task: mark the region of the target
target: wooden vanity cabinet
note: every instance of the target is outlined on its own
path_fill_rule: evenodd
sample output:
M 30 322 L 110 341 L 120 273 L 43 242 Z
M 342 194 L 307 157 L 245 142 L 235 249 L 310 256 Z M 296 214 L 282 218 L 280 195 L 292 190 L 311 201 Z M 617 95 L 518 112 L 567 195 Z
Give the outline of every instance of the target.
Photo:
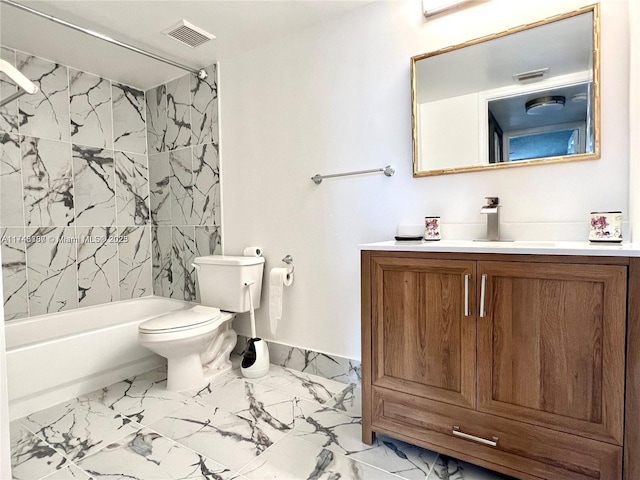
M 376 431 L 523 479 L 621 479 L 624 438 L 625 352 L 629 258 L 623 257 L 579 257 L 362 251 L 363 442 L 372 443 Z

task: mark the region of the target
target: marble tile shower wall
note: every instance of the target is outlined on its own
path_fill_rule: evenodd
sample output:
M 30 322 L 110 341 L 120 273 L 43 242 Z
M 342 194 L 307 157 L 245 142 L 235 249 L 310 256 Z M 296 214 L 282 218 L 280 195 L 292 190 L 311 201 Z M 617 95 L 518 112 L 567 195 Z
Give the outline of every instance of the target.
M 0 108 L 0 230 L 5 321 L 152 294 L 151 236 L 144 92 L 106 79 L 18 51 L 0 46 L 0 54 L 40 87 L 37 95 L 26 95 Z M 0 94 L 3 99 L 15 90 L 15 85 L 0 80 Z
M 215 65 L 204 82 L 189 74 L 146 93 L 128 86 L 5 47 L 0 47 L 0 58 L 9 61 L 41 88 L 37 96 L 26 95 L 0 108 L 0 233 L 5 321 L 152 294 L 195 300 L 196 292 L 192 258 L 220 251 L 220 198 L 219 191 L 217 85 Z M 0 99 L 15 92 L 15 86 L 0 76 Z
M 150 199 L 152 230 L 153 291 L 155 295 L 194 301 L 199 301 L 195 270 L 192 266 L 195 256 L 221 253 L 220 177 L 218 154 L 219 147 L 217 70 L 215 65 L 205 69 L 209 75 L 203 80 L 192 74 L 188 74 L 146 92 L 147 133 L 150 177 Z

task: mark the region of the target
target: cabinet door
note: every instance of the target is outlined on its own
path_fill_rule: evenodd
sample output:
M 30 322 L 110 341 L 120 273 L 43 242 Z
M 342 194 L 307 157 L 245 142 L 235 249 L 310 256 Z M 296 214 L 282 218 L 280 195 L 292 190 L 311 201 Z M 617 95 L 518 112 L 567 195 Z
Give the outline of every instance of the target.
M 485 284 L 484 311 L 479 312 L 478 323 L 478 410 L 524 421 L 621 445 L 623 426 L 624 360 L 626 308 L 626 266 L 570 264 L 545 264 L 509 262 L 478 262 L 478 278 Z
M 476 333 L 474 307 L 475 289 L 473 275 L 476 262 L 405 258 L 380 256 L 372 258 L 372 336 L 373 366 L 372 379 L 374 385 L 467 407 L 475 406 L 475 351 Z

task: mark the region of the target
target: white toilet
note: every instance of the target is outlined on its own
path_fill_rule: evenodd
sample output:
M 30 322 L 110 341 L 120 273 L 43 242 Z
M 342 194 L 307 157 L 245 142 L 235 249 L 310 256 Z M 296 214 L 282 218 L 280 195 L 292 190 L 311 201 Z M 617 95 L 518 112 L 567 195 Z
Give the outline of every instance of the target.
M 249 290 L 255 307 L 259 308 L 261 295 L 264 257 L 253 257 L 213 255 L 195 258 L 194 264 L 198 281 L 202 305 L 196 305 L 188 309 L 171 312 L 151 319 L 140 324 L 138 337 L 141 345 L 166 358 L 168 366 L 167 390 L 180 391 L 203 387 L 215 377 L 231 369 L 230 354 L 236 344 L 237 336 L 231 325 L 236 313 L 246 312 L 250 310 Z

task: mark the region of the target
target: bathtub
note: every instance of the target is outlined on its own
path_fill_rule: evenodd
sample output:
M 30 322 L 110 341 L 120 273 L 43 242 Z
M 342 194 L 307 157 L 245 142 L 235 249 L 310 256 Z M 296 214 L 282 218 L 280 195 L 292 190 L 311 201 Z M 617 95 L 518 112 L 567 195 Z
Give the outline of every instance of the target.
M 10 419 L 13 420 L 37 411 L 165 364 L 166 360 L 138 344 L 137 336 L 139 323 L 158 315 L 192 307 L 194 303 L 160 297 L 151 296 L 34 317 L 5 323 L 6 358 Z

